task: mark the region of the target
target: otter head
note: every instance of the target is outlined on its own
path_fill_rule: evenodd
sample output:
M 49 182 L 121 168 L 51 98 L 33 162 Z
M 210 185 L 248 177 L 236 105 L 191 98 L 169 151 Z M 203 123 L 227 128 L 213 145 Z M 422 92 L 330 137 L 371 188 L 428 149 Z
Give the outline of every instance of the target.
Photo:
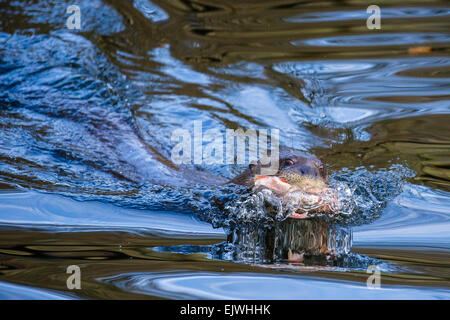
M 319 187 L 324 186 L 328 181 L 328 174 L 325 165 L 318 159 L 309 157 L 293 155 L 280 158 L 278 172 L 274 175 L 276 176 L 292 185 L 296 185 L 300 186 L 306 183 L 312 186 L 316 185 Z M 259 162 L 250 164 L 249 168 L 252 174 L 256 176 L 261 174 L 261 168 L 263 167 Z
M 328 177 L 327 170 L 323 163 L 319 159 L 315 158 L 310 158 L 299 156 L 290 156 L 280 160 L 280 166 L 278 171 L 277 176 L 285 180 L 289 183 L 293 185 L 300 185 L 305 182 L 321 184 L 326 184 L 328 181 Z
M 289 154 L 280 158 L 277 172 L 275 174 L 265 175 L 263 170 L 264 166 L 259 162 L 250 164 L 248 169 L 230 181 L 230 182 L 247 186 L 258 192 L 260 191 L 264 194 L 274 195 L 285 203 L 296 208 L 296 212 L 290 215 L 291 218 L 304 218 L 311 213 L 331 213 L 336 212 L 339 208 L 339 202 L 334 190 L 328 187 L 328 175 L 327 170 L 323 163 L 316 158 L 303 155 L 293 154 Z

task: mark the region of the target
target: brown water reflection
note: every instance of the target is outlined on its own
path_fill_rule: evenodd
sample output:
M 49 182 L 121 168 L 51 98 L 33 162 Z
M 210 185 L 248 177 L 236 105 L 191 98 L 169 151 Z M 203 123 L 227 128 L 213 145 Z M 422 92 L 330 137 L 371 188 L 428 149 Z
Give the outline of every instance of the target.
M 119 274 L 179 271 L 181 264 L 182 270 L 194 273 L 202 271 L 230 274 L 251 273 L 264 275 L 269 274 L 283 276 L 293 271 L 296 275 L 300 271 L 303 276 L 347 280 L 365 283 L 368 276 L 364 271 L 332 271 L 318 267 L 314 268 L 291 265 L 248 265 L 208 259 L 202 254 L 181 254 L 152 251 L 153 246 L 170 245 L 209 245 L 216 241 L 185 239 L 161 239 L 122 233 L 55 233 L 49 239 L 49 234 L 36 232 L 22 232 L 2 230 L 1 235 L 1 244 L 0 253 L 2 260 L 0 271 L 2 278 L 14 283 L 74 293 L 83 298 L 106 299 L 127 299 L 158 298 L 126 291 L 109 284 L 99 281 L 99 279 Z M 403 285 L 423 287 L 449 287 L 448 269 L 450 262 L 447 251 L 415 249 L 369 248 L 365 249 L 361 248 L 354 251 L 395 263 L 406 270 L 392 274 L 383 274 L 383 285 Z M 82 290 L 71 291 L 66 288 L 66 267 L 74 264 L 79 265 L 82 271 Z

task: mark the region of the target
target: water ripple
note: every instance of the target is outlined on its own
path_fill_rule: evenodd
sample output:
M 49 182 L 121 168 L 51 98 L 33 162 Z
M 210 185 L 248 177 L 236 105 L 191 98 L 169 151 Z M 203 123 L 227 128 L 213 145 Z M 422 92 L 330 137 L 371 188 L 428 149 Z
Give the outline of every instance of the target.
M 328 46 L 332 47 L 336 46 L 343 47 L 352 47 L 398 45 L 413 45 L 437 43 L 446 43 L 450 41 L 450 37 L 448 34 L 434 33 L 387 33 L 385 34 L 364 34 L 358 35 L 340 36 L 321 38 L 317 38 L 305 40 L 292 41 L 292 44 L 296 46 Z
M 377 290 L 371 290 L 363 283 L 313 278 L 264 274 L 254 274 L 238 273 L 234 274 L 226 273 L 213 273 L 199 272 L 191 273 L 176 272 L 172 273 L 139 273 L 125 274 L 99 280 L 111 283 L 124 290 L 155 296 L 159 296 L 172 299 L 202 299 L 253 300 L 277 299 L 288 300 L 333 299 L 337 297 L 343 299 L 448 299 L 450 295 L 450 290 L 422 287 L 393 286 L 385 285 Z
M 122 208 L 98 202 L 79 202 L 62 196 L 41 194 L 34 192 L 20 193 L 0 193 L 0 224 L 12 226 L 63 232 L 86 231 L 115 231 L 119 230 L 171 238 L 223 238 L 224 234 L 221 229 L 213 229 L 209 224 L 200 222 L 190 215 L 167 212 L 147 211 Z
M 46 289 L 37 288 L 21 285 L 3 282 L 0 282 L 0 299 L 3 300 L 66 300 L 79 299 L 73 295 L 65 294 L 64 293 Z
M 347 11 L 344 10 L 340 11 L 328 11 L 320 12 L 322 11 L 304 13 L 282 19 L 283 21 L 295 23 L 303 23 L 322 22 L 335 21 L 358 20 L 366 20 L 369 16 L 366 10 L 359 10 Z M 450 9 L 446 8 L 430 7 L 407 7 L 385 8 L 383 7 L 381 11 L 382 19 L 411 18 L 415 18 L 438 17 L 450 15 Z
M 154 22 L 159 22 L 164 21 L 169 19 L 169 15 L 163 10 L 149 0 L 134 0 L 133 3 L 134 7 L 144 14 L 144 16 Z

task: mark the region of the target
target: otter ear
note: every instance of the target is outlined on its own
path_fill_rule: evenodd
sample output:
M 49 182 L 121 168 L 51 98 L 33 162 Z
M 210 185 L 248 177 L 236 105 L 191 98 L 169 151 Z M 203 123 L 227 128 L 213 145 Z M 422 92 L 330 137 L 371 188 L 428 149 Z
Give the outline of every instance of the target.
M 249 164 L 249 168 L 252 174 L 258 174 L 260 173 L 261 163 L 259 160 L 255 163 L 256 162 L 253 162 Z

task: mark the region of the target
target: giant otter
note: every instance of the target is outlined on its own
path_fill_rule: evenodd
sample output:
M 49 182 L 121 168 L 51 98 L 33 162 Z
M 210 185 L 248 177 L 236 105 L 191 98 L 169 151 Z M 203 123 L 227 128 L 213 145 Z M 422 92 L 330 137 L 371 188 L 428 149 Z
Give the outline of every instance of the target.
M 229 181 L 231 183 L 246 186 L 256 191 L 267 190 L 277 196 L 285 202 L 289 202 L 297 206 L 297 210 L 289 216 L 292 218 L 306 218 L 308 214 L 315 213 L 322 213 L 331 214 L 338 209 L 339 205 L 338 200 L 333 190 L 328 187 L 328 176 L 327 169 L 323 163 L 316 157 L 297 152 L 292 151 L 280 153 L 278 171 L 272 176 L 261 175 L 261 170 L 264 166 L 259 162 L 250 164 L 248 168 L 243 172 Z
M 339 202 L 335 193 L 328 185 L 328 171 L 325 165 L 316 157 L 292 150 L 280 151 L 280 155 L 277 172 L 272 175 L 261 175 L 263 166 L 260 162 L 250 164 L 246 170 L 229 181 L 229 183 L 245 186 L 256 192 L 267 192 L 281 200 L 285 204 L 290 203 L 294 209 L 290 213 L 289 218 L 296 218 L 284 220 L 270 228 L 248 230 L 249 227 L 238 228 L 230 233 L 228 237 L 228 242 L 233 243 L 236 257 L 245 261 L 253 259 L 267 263 L 282 260 L 304 262 L 304 258 L 308 256 L 324 256 L 327 260 L 332 259 L 338 254 L 349 249 L 351 238 L 345 228 L 336 227 L 315 214 L 331 215 L 339 210 Z M 259 252 L 254 252 L 257 248 Z

